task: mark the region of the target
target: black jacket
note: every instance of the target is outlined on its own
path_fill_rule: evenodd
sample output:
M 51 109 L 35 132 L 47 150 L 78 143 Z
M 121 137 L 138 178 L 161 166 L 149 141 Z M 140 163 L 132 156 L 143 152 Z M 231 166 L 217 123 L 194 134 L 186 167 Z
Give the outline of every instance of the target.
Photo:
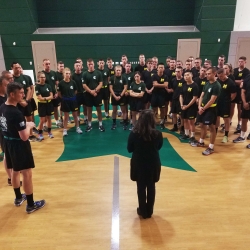
M 127 146 L 128 152 L 133 152 L 131 160 L 131 164 L 130 175 L 131 180 L 136 181 L 141 178 L 145 178 L 150 181 L 158 182 L 160 178 L 161 167 L 161 163 L 159 155 L 159 151 L 163 144 L 163 140 L 162 133 L 156 129 L 156 137 L 150 141 L 146 141 L 142 138 L 140 138 L 138 133 L 131 132 L 128 139 L 128 144 Z

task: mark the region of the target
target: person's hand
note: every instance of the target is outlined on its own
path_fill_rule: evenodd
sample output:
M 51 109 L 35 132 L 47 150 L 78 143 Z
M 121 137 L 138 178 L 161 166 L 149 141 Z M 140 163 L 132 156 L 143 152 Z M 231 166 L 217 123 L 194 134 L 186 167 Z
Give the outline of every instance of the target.
M 33 122 L 26 122 L 26 127 L 31 128 L 35 127 L 35 123 Z
M 115 96 L 115 100 L 118 101 L 119 101 L 121 97 L 119 96 Z
M 204 110 L 205 111 L 203 107 L 199 107 L 199 109 L 198 113 L 201 115 L 203 112 L 204 114 Z
M 243 81 L 241 81 L 240 86 L 241 89 L 243 86 Z
M 126 91 L 125 94 L 125 96 L 129 96 L 129 92 Z
M 199 103 L 199 99 L 197 97 L 196 102 L 197 106 Z
M 58 98 L 58 93 L 56 93 L 53 98 L 55 99 Z
M 96 94 L 95 90 L 90 90 L 90 92 L 89 93 L 94 96 L 96 96 L 93 94 Z
M 182 108 L 182 110 L 186 110 L 187 109 L 186 105 L 183 105 Z
M 20 102 L 18 103 L 23 107 L 25 107 L 29 104 L 24 100 L 23 100 Z
M 243 103 L 243 106 L 245 110 L 249 110 L 249 103 Z

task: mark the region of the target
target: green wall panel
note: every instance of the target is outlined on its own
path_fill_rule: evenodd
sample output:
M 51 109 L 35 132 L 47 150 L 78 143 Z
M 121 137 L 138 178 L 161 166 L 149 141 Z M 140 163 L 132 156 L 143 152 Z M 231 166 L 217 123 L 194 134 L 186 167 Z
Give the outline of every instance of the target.
M 224 6 L 218 5 L 220 6 L 206 6 L 202 8 L 202 18 L 207 19 L 211 18 L 211 15 L 214 19 L 231 18 L 235 16 L 235 6 Z
M 234 23 L 234 18 L 215 19 L 210 18 L 212 19 L 202 19 L 201 22 L 201 30 L 204 31 L 212 31 L 216 30 L 225 31 L 232 31 L 232 30 Z
M 231 5 L 236 6 L 236 4 L 237 0 L 204 0 L 204 6 L 215 5 L 215 6 L 218 5 L 222 5 L 226 6 Z

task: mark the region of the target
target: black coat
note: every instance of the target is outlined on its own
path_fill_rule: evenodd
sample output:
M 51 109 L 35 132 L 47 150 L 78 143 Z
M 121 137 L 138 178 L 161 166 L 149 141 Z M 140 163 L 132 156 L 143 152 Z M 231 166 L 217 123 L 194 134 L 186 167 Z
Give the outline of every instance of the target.
M 136 181 L 141 178 L 146 179 L 150 181 L 158 182 L 160 178 L 161 167 L 161 163 L 159 155 L 159 151 L 163 144 L 163 137 L 160 131 L 156 130 L 156 137 L 150 141 L 146 141 L 142 138 L 140 138 L 138 133 L 131 132 L 128 139 L 128 143 L 127 148 L 129 153 L 133 152 L 131 160 L 130 176 L 131 180 Z

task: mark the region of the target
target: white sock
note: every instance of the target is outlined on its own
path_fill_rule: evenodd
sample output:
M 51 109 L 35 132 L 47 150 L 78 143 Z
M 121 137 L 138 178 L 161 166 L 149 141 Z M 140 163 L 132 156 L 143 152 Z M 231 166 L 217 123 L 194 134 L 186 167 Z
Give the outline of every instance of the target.
M 99 126 L 102 126 L 102 121 L 99 121 Z
M 164 119 L 161 119 L 160 124 L 163 124 L 164 123 Z
M 242 121 L 239 121 L 239 125 L 242 125 Z
M 56 124 L 58 124 L 58 120 L 55 120 Z M 46 123 L 44 123 L 44 126 L 46 126 Z
M 88 122 L 88 126 L 92 127 L 90 126 L 92 125 L 91 122 Z
M 209 144 L 209 148 L 214 149 L 214 144 Z
M 64 131 L 67 131 L 67 129 L 64 129 Z
M 189 129 L 185 129 L 185 135 L 189 135 Z
M 200 143 L 204 143 L 204 139 L 201 139 L 200 137 Z
M 241 131 L 240 138 L 241 136 L 244 140 L 245 138 L 245 134 L 246 132 Z
M 80 120 L 80 118 L 81 117 L 77 116 L 78 120 Z
M 195 132 L 191 132 L 191 137 L 195 137 Z

